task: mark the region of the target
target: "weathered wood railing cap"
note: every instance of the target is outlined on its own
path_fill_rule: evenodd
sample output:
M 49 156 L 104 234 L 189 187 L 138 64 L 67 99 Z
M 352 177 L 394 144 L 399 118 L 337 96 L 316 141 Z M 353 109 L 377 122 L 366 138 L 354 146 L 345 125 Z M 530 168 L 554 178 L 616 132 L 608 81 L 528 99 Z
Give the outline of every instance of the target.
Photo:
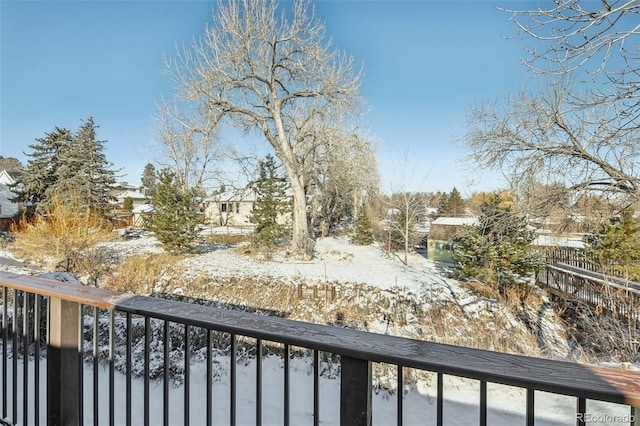
M 198 326 L 246 336 L 334 353 L 355 358 L 416 368 L 496 383 L 636 406 L 640 406 L 640 372 L 619 370 L 455 346 L 298 321 L 162 299 L 135 295 L 79 285 L 4 273 L 0 272 L 0 285 L 46 296 L 59 298 L 89 305 Z

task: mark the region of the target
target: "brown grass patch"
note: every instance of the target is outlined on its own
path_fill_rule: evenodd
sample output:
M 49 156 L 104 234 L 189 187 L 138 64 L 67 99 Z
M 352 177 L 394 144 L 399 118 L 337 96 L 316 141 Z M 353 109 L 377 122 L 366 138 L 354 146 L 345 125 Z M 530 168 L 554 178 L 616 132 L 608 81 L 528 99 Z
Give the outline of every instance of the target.
M 159 254 L 135 255 L 127 258 L 115 266 L 114 271 L 110 276 L 105 276 L 101 283 L 101 287 L 119 291 L 128 291 L 143 295 L 150 295 L 157 292 L 164 292 L 166 288 L 181 282 L 184 274 L 184 268 L 180 262 L 186 257 L 185 255 L 168 253 L 161 253 Z

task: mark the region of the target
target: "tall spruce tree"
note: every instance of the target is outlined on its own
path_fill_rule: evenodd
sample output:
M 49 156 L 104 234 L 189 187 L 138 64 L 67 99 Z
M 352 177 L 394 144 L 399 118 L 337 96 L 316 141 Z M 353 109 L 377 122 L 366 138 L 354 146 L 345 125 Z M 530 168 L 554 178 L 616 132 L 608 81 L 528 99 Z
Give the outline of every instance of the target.
M 110 192 L 115 182 L 115 173 L 111 168 L 112 164 L 108 162 L 104 153 L 104 141 L 96 139 L 96 131 L 98 127 L 90 116 L 80 127 L 69 142 L 59 148 L 59 154 L 60 164 L 57 170 L 57 178 L 55 183 L 50 189 L 50 196 L 56 193 L 59 198 L 63 200 L 72 196 L 79 198 L 79 203 L 103 214 L 110 210 L 114 199 Z
M 291 212 L 291 204 L 286 195 L 287 184 L 285 179 L 279 176 L 277 173 L 275 160 L 270 154 L 265 159 L 259 163 L 259 179 L 256 185 L 257 200 L 250 218 L 251 223 L 256 224 L 255 233 L 255 242 L 259 245 L 265 245 L 267 246 L 275 244 L 276 240 L 284 236 L 286 230 L 286 226 L 278 220 L 280 216 Z
M 23 154 L 30 158 L 27 163 L 25 173 L 16 178 L 16 182 L 12 189 L 16 196 L 14 201 L 22 202 L 42 213 L 44 212 L 48 200 L 48 190 L 56 183 L 58 170 L 60 164 L 59 155 L 60 149 L 71 142 L 72 138 L 72 134 L 70 130 L 63 128 L 55 127 L 51 133 L 46 133 L 45 137 L 36 139 L 36 143 L 28 146 L 33 152 Z
M 152 232 L 164 247 L 170 252 L 186 252 L 192 247 L 197 238 L 197 227 L 201 221 L 196 198 L 194 191 L 181 189 L 175 174 L 168 169 L 164 169 L 159 173 L 156 189 L 150 200 L 154 208 L 153 213 L 145 217 L 145 227 Z
M 142 185 L 146 188 L 145 193 L 149 198 L 153 196 L 157 183 L 157 174 L 155 166 L 151 163 L 147 163 L 144 168 L 141 180 Z
M 57 127 L 43 138 L 36 139 L 37 143 L 29 146 L 33 151 L 25 154 L 30 157 L 25 173 L 16 181 L 15 190 L 17 195 L 16 200 L 24 202 L 36 207 L 37 211 L 43 213 L 53 200 L 64 201 L 74 197 L 74 202 L 103 214 L 110 210 L 112 198 L 111 189 L 115 181 L 115 172 L 111 169 L 112 164 L 107 161 L 103 151 L 105 141 L 96 140 L 96 125 L 90 117 L 82 124 L 77 132 L 73 133 L 67 129 Z
M 450 216 L 455 217 L 464 216 L 466 207 L 466 204 L 459 191 L 454 187 L 451 192 L 451 193 L 443 195 L 438 211 L 439 216 Z

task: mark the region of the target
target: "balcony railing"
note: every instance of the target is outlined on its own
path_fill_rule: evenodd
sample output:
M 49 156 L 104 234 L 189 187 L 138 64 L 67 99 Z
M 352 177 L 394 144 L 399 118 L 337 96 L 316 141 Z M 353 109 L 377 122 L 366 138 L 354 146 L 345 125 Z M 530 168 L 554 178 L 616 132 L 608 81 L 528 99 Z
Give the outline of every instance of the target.
M 249 424 L 263 425 L 272 395 L 265 395 L 263 360 L 267 353 L 281 355 L 281 411 L 278 417 L 284 425 L 294 424 L 292 400 L 301 390 L 291 385 L 292 354 L 307 350 L 312 360 L 312 424 L 320 424 L 320 360 L 329 354 L 340 364 L 340 388 L 337 409 L 341 425 L 370 425 L 372 421 L 372 363 L 391 364 L 397 373 L 397 389 L 403 389 L 404 372 L 409 368 L 432 372 L 436 378 L 435 424 L 442 425 L 460 413 L 444 412 L 444 378 L 449 375 L 473 379 L 479 384 L 477 399 L 477 424 L 488 425 L 487 384 L 502 384 L 524 389 L 526 397 L 523 413 L 527 425 L 533 425 L 536 418 L 536 392 L 547 392 L 574 397 L 576 425 L 587 424 L 587 400 L 603 401 L 626 405 L 626 422 L 637 426 L 640 403 L 640 373 L 459 347 L 223 309 L 202 305 L 134 295 L 43 279 L 0 273 L 0 285 L 2 294 L 1 423 L 64 425 L 91 424 L 176 424 L 175 412 L 180 412 L 181 424 Z M 248 390 L 240 390 L 238 369 L 247 352 L 253 352 L 251 394 L 254 413 L 239 412 Z M 228 394 L 223 395 L 213 387 L 216 365 L 220 357 L 228 357 Z M 395 393 L 396 424 L 403 425 L 405 395 L 400 391 Z M 191 371 L 196 357 L 204 362 L 203 376 Z M 179 398 L 172 384 L 181 381 Z M 226 405 L 224 416 L 219 412 L 220 400 Z

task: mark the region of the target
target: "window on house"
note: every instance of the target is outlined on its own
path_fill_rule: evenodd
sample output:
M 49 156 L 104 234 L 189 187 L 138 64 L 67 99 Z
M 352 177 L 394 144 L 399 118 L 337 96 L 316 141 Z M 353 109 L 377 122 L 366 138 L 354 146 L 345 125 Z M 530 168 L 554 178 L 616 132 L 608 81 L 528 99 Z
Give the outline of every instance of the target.
M 221 212 L 227 212 L 227 203 L 222 203 L 221 206 Z
M 240 213 L 239 212 L 240 203 L 238 202 L 236 202 L 236 213 Z

